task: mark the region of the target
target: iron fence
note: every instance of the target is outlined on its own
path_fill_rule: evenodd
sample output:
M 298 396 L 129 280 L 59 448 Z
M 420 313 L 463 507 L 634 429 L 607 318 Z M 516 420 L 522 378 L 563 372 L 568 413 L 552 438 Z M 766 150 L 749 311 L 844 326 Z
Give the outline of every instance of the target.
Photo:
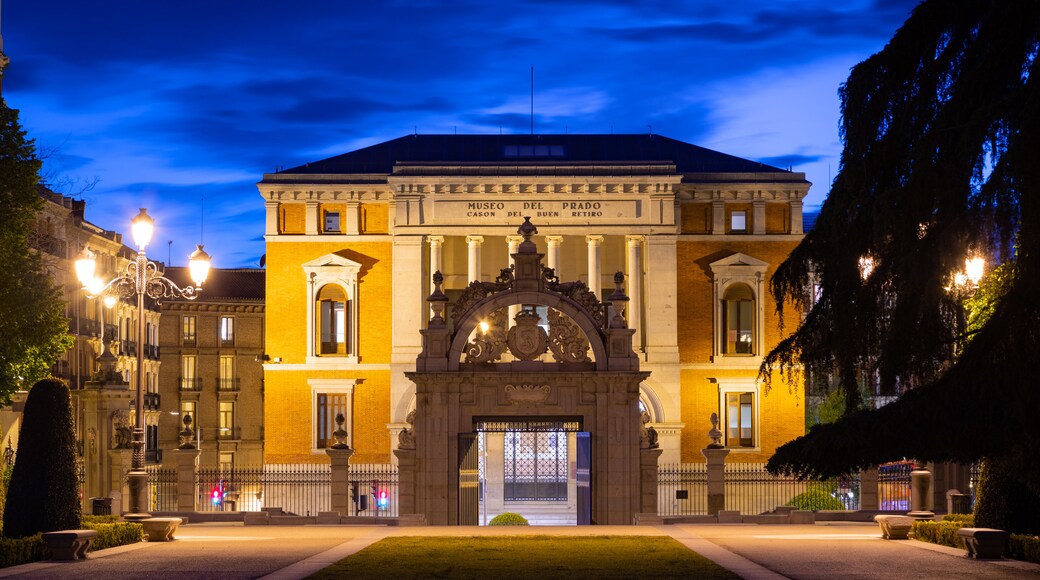
M 396 517 L 398 513 L 399 473 L 397 466 L 389 464 L 350 464 L 348 477 L 351 487 L 353 502 L 353 511 L 351 515 L 381 517 Z
M 909 461 L 900 461 L 879 465 L 878 470 L 878 506 L 881 511 L 906 511 L 910 510 L 911 484 L 911 472 L 913 468 L 913 463 Z
M 331 473 L 329 464 L 270 464 L 256 467 L 207 467 L 199 469 L 196 476 L 196 511 L 258 511 L 266 507 L 277 507 L 290 514 L 301 515 L 314 515 L 330 509 L 330 489 Z
M 724 469 L 725 510 L 737 510 L 744 514 L 758 514 L 768 512 L 793 502 L 803 509 L 834 509 L 857 510 L 860 504 L 860 482 L 858 474 L 825 481 L 802 481 L 786 476 L 775 476 L 767 472 L 762 463 L 728 463 Z M 658 515 L 707 515 L 707 469 L 705 463 L 692 464 L 662 464 L 658 470 Z
M 158 465 L 150 465 L 145 467 L 148 477 L 149 510 L 155 512 L 168 512 L 177 511 L 177 468 L 164 468 Z
M 978 490 L 978 485 L 981 468 L 981 462 L 974 462 L 969 467 L 969 494 L 971 503 L 970 507 L 973 511 Z

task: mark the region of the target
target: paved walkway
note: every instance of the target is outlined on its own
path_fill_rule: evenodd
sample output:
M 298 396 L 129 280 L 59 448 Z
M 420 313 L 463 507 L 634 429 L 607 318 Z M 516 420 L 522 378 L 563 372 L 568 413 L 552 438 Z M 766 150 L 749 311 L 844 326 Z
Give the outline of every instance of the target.
M 124 578 L 156 577 L 243 579 L 247 578 L 292 579 L 304 577 L 387 536 L 461 536 L 514 534 L 565 535 L 670 535 L 697 552 L 745 578 L 757 579 L 872 578 L 1040 578 L 1040 565 L 1009 561 L 974 561 L 963 557 L 963 551 L 914 541 L 883 541 L 875 524 L 823 523 L 814 525 L 677 525 L 653 527 L 618 526 L 499 528 L 448 527 L 312 526 L 253 526 L 205 524 L 181 526 L 174 543 L 141 543 L 93 553 L 88 560 L 75 562 L 41 562 L 0 570 L 0 577 L 65 578 L 116 580 Z

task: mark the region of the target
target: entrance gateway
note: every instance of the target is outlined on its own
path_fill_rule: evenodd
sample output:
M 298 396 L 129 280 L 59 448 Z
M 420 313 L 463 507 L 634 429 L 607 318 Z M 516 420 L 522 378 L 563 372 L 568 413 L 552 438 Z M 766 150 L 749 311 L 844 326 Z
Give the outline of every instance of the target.
M 580 281 L 560 283 L 553 270 L 544 266 L 532 238 L 538 231 L 527 217 L 517 232 L 523 237 L 509 267 L 493 282 L 473 281 L 447 313 L 440 272 L 433 274 L 434 290 L 428 298 L 432 316 L 422 334 L 424 347 L 416 362 L 416 372 L 405 373 L 417 388 L 413 427 L 403 433 L 397 454 L 401 468 L 400 514 L 422 516 L 430 525 L 475 525 L 498 514 L 494 510 L 523 512 L 518 502 L 563 506 L 577 524 L 632 524 L 635 513 L 656 513 L 656 470 L 660 449 L 650 449 L 643 434 L 638 403 L 639 386 L 651 373 L 639 370 L 639 360 L 632 348 L 633 331 L 623 316 L 627 299 L 622 290 L 624 274 L 615 274 L 615 290 L 604 304 Z

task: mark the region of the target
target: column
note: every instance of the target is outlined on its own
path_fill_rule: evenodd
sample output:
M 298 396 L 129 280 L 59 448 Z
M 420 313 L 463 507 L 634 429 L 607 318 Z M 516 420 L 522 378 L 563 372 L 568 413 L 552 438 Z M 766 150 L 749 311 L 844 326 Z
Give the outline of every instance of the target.
M 308 235 L 319 235 L 319 222 L 320 204 L 317 200 L 305 201 L 305 233 Z
M 429 289 L 424 293 L 429 294 L 432 290 L 432 277 L 435 272 L 442 271 L 443 267 L 442 257 L 444 237 L 436 235 L 426 237 L 430 247 L 429 256 L 429 270 L 424 281 L 424 287 Z M 433 316 L 433 311 L 431 310 L 429 315 Z
M 360 215 L 360 203 L 356 201 L 348 201 L 346 205 L 346 215 L 344 216 L 343 223 L 345 227 L 342 231 L 348 235 L 359 235 L 360 231 L 360 225 L 359 221 Z
M 265 235 L 271 236 L 279 234 L 279 228 L 278 219 L 279 202 L 275 201 L 266 201 L 265 204 L 266 217 L 265 228 Z
M 509 264 L 512 266 L 516 264 L 513 256 L 518 250 L 519 245 L 523 240 L 522 236 L 511 235 L 505 237 L 508 245 Z M 507 329 L 515 325 L 515 316 L 520 313 L 521 305 L 517 304 L 509 306 L 508 311 Z
M 645 278 L 643 286 L 646 293 L 643 303 L 655 307 L 645 309 L 642 325 L 647 363 L 679 363 L 678 336 L 676 313 L 678 278 L 676 269 L 677 259 L 676 243 L 678 238 L 674 235 L 653 235 L 646 237 L 645 263 L 643 269 Z M 676 373 L 673 383 L 670 379 L 662 378 L 663 369 L 653 369 L 654 375 L 659 384 L 679 384 L 679 378 Z M 674 396 L 679 400 L 677 391 Z
M 468 269 L 467 282 L 478 281 L 481 279 L 481 246 L 484 240 L 483 236 L 467 236 L 466 239 L 468 247 Z
M 636 330 L 633 339 L 633 348 L 639 352 L 643 351 L 643 341 L 641 332 L 642 324 L 641 316 L 643 311 L 642 302 L 642 246 L 643 236 L 626 236 L 627 253 L 626 268 L 627 293 L 630 299 L 625 315 L 628 322 L 628 327 Z
M 724 471 L 725 457 L 731 452 L 727 449 L 704 448 L 701 452 L 706 457 L 707 481 L 707 498 L 708 514 L 718 516 L 720 511 L 725 510 L 725 484 Z
M 325 449 L 330 459 L 330 494 L 330 511 L 335 512 L 342 516 L 351 516 L 351 493 L 349 479 L 349 459 L 354 452 L 350 447 L 341 449 L 333 448 Z
M 192 447 L 187 449 L 177 449 L 173 451 L 176 462 L 177 474 L 176 492 L 177 496 L 177 511 L 195 512 L 197 494 L 196 473 L 200 452 L 197 448 Z
M 560 258 L 560 248 L 563 242 L 563 236 L 546 236 L 545 238 L 547 245 L 547 266 L 553 269 L 558 277 L 560 276 L 560 266 L 559 262 Z
M 604 238 L 602 235 L 586 235 L 588 258 L 588 286 L 591 292 L 599 299 L 601 294 L 600 252 L 600 247 Z
M 711 205 L 712 207 L 712 223 L 711 234 L 726 234 L 725 202 L 721 200 L 713 200 Z
M 762 200 L 754 200 L 752 206 L 752 234 L 766 234 L 766 203 Z
M 799 235 L 803 234 L 803 202 L 799 200 L 794 200 L 789 203 L 790 207 L 790 233 Z

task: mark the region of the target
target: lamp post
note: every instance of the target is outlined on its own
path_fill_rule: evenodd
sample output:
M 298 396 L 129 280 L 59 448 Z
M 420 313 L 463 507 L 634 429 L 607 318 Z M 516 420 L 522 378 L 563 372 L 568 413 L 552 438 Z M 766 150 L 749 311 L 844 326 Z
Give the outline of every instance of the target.
M 144 469 L 145 456 L 144 425 L 144 347 L 146 340 L 144 299 L 146 295 L 158 301 L 165 298 L 184 298 L 190 300 L 196 299 L 208 274 L 211 259 L 200 244 L 189 257 L 189 271 L 196 286 L 179 287 L 172 281 L 164 277 L 157 264 L 148 260 L 145 249 L 151 240 L 154 229 L 154 221 L 147 213 L 143 207 L 131 223 L 132 238 L 137 248 L 136 259 L 127 265 L 125 273 L 107 282 L 96 280 L 96 261 L 93 252 L 85 247 L 75 262 L 77 277 L 91 297 L 109 294 L 129 298 L 136 296 L 137 330 L 135 405 L 135 425 L 133 431 L 131 468 L 127 475 L 129 494 L 129 512 L 123 516 L 129 520 L 148 518 L 146 499 L 147 487 L 147 473 Z

